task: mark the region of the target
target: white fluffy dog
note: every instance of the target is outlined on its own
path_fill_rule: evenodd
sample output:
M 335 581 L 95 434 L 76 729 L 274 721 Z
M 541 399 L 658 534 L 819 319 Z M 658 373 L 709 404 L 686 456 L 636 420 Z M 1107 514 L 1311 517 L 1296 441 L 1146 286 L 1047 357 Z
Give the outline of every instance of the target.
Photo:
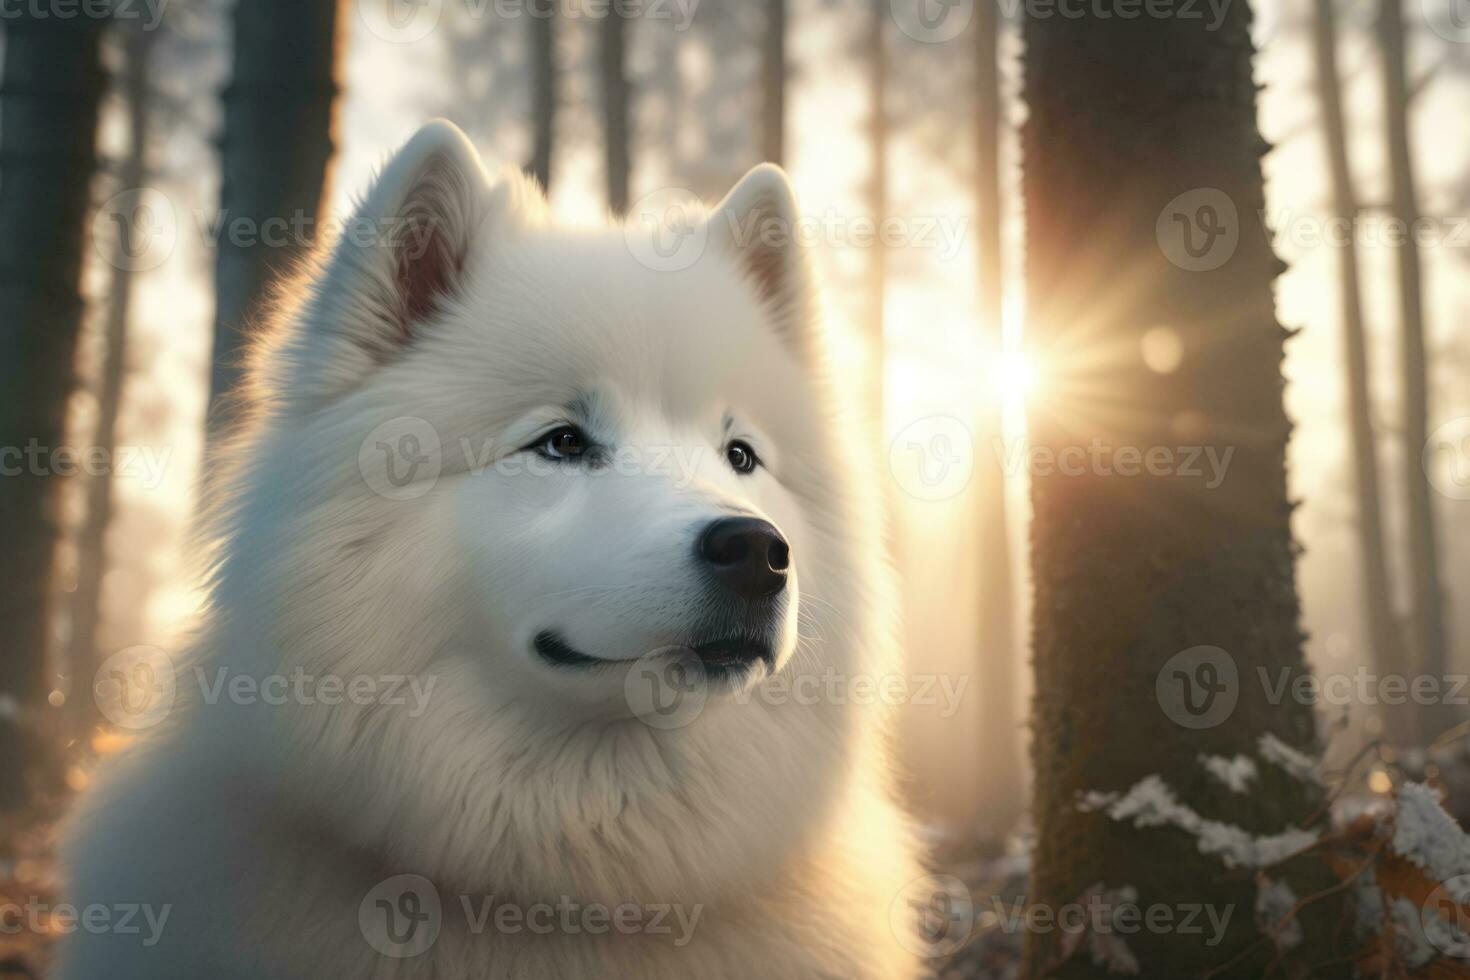
M 288 290 L 253 359 L 249 431 L 225 453 L 211 614 L 194 657 L 151 665 L 176 691 L 168 718 L 128 752 L 79 812 L 67 850 L 72 903 L 147 911 L 160 930 L 78 929 L 63 945 L 64 980 L 464 980 L 562 978 L 909 978 L 918 974 L 902 890 L 920 872 L 886 781 L 884 709 L 857 704 L 845 685 L 896 669 L 870 449 L 837 406 L 789 184 L 776 167 L 757 167 L 717 206 L 669 229 L 573 231 L 548 226 L 540 191 L 513 172 L 490 176 L 461 132 L 435 121 L 395 156 L 335 245 Z M 791 697 L 792 677 L 821 676 L 820 697 Z

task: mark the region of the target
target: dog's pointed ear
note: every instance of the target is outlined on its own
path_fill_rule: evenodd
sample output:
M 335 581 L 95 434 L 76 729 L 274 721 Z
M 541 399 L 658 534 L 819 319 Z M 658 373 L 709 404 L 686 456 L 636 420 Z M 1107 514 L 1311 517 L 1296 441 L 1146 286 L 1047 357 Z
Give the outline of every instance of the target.
M 490 182 L 477 152 L 464 133 L 448 121 L 436 120 L 423 126 L 389 162 L 357 210 L 333 253 L 328 277 L 356 278 L 357 294 L 364 302 L 360 314 L 339 325 L 352 339 L 382 359 L 416 338 L 428 319 L 458 294 L 474 240 L 490 206 Z
M 798 224 L 800 215 L 789 179 L 781 168 L 767 162 L 750 170 L 708 215 L 710 244 L 734 257 L 774 315 L 779 329 L 789 341 L 803 346 L 813 320 L 813 289 L 806 251 L 800 240 Z
M 451 123 L 439 119 L 423 126 L 390 160 L 341 232 L 312 291 L 298 315 L 299 331 L 285 340 L 288 397 L 311 404 L 342 394 L 432 329 L 435 318 L 462 296 L 467 269 L 494 233 L 537 212 L 542 204 L 539 191 L 516 174 L 490 177 L 467 136 Z

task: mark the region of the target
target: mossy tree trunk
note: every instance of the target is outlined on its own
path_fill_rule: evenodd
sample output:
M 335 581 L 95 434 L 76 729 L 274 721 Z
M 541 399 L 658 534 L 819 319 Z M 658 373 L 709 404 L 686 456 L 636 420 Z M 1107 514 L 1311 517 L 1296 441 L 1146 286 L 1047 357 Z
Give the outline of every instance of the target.
M 1291 681 L 1305 674 L 1285 465 L 1290 426 L 1283 408 L 1283 328 L 1275 317 L 1271 282 L 1281 269 L 1263 222 L 1262 142 L 1256 125 L 1249 7 L 1235 2 L 1217 26 L 1208 17 L 1052 17 L 1025 21 L 1023 174 L 1028 233 L 1028 336 L 1047 374 L 1031 409 L 1035 664 L 1034 737 L 1036 850 L 1030 902 L 1055 911 L 1092 889 L 1136 888 L 1138 905 L 1169 907 L 1177 924 L 1187 906 L 1210 905 L 1231 918 L 1221 940 L 1178 928 L 1146 928 L 1124 938 L 1147 978 L 1195 977 L 1238 957 L 1226 977 L 1257 977 L 1273 955 L 1252 921 L 1256 886 L 1249 871 L 1229 872 L 1187 832 L 1167 826 L 1140 829 L 1079 807 L 1079 793 L 1120 792 L 1157 773 L 1193 811 L 1258 834 L 1273 834 L 1306 823 L 1322 801 L 1316 788 L 1260 760 L 1259 739 L 1267 733 L 1308 754 L 1318 747 L 1312 709 L 1289 695 Z M 1025 976 L 1103 977 L 1107 971 L 1083 950 L 1065 959 L 1063 931 L 1028 931 Z M 1260 774 L 1247 793 L 1233 793 L 1201 767 L 1200 754 L 1255 758 Z M 1331 959 L 1330 930 L 1310 917 L 1307 939 L 1291 958 L 1320 963 Z M 1185 654 L 1200 645 L 1224 651 Z

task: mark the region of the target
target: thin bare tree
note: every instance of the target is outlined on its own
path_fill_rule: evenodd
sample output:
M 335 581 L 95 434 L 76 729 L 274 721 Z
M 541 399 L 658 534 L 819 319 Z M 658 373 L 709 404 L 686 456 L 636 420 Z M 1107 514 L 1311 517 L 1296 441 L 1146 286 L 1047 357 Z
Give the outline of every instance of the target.
M 608 205 L 613 214 L 620 216 L 626 212 L 629 202 L 630 165 L 629 138 L 629 87 L 626 74 L 626 43 L 627 21 L 613 4 L 600 27 L 601 50 L 600 66 L 602 79 L 605 161 Z
M 113 476 L 110 469 L 90 476 L 86 489 L 86 512 L 77 540 L 77 580 L 71 599 L 71 630 L 68 664 L 73 673 L 72 696 L 68 704 L 73 731 L 84 735 L 95 719 L 95 702 L 86 688 L 96 661 L 96 643 L 101 610 L 101 583 L 107 563 L 106 535 L 112 519 Z M 97 409 L 92 444 L 110 458 L 114 451 L 127 364 L 127 343 L 134 279 L 130 257 L 138 253 L 137 233 L 148 231 L 132 222 L 118 222 L 105 316 L 102 362 L 97 388 Z M 149 90 L 150 56 L 157 33 L 130 24 L 124 37 L 125 62 L 120 87 L 127 115 L 128 151 L 119 170 L 117 184 L 124 193 L 145 187 L 149 176 L 147 160 L 151 95 Z
M 533 131 L 532 155 L 524 169 L 549 192 L 551 185 L 559 72 L 556 55 L 556 0 L 537 0 L 530 5 L 531 59 L 531 120 Z M 616 19 L 616 15 L 610 12 L 608 20 Z
M 224 131 L 221 147 L 222 182 L 216 248 L 216 307 L 210 393 L 209 431 L 216 437 L 233 419 L 231 395 L 238 389 L 243 369 L 242 351 L 252 319 L 278 276 L 292 269 L 315 241 L 334 148 L 334 118 L 338 92 L 337 71 L 339 0 L 241 0 L 234 9 L 233 76 L 223 93 Z
M 1391 192 L 1390 210 L 1397 225 L 1406 231 L 1395 249 L 1398 276 L 1405 463 L 1403 472 L 1407 515 L 1408 567 L 1411 585 L 1411 639 L 1419 654 L 1417 669 L 1430 676 L 1446 676 L 1448 640 L 1439 574 L 1434 510 L 1428 476 L 1419 459 L 1428 440 L 1429 392 L 1421 260 L 1416 234 L 1419 214 L 1407 113 L 1411 101 L 1401 0 L 1380 0 L 1378 33 L 1383 64 L 1383 94 Z M 1428 742 L 1454 723 L 1450 708 L 1441 704 L 1418 711 L 1420 742 Z
M 987 462 L 978 473 L 980 570 L 978 605 L 978 666 L 986 680 L 986 702 L 981 716 L 984 769 L 979 773 L 983 823 L 992 835 L 1003 835 L 1015 824 L 1024 806 L 1020 749 L 1020 728 L 1015 705 L 1018 659 L 1014 618 L 1014 591 L 1010 562 L 1005 474 L 997 462 Z M 1000 154 L 1003 120 L 999 47 L 1000 15 L 996 3 L 983 2 L 976 5 L 975 37 L 977 158 L 976 182 L 979 318 L 991 349 L 997 356 L 1004 350 L 1004 262 L 1002 185 Z M 987 398 L 980 417 L 980 445 L 988 445 L 1003 435 L 1003 401 L 998 395 Z
M 57 455 L 63 448 L 68 401 L 74 386 L 74 358 L 84 310 L 80 279 L 91 209 L 99 103 L 105 82 L 98 51 L 104 22 L 94 16 L 61 17 L 27 5 L 6 19 L 3 73 L 0 77 L 0 447 L 7 474 L 0 477 L 0 541 L 5 549 L 4 578 L 0 583 L 0 811 L 23 804 L 34 777 L 55 777 L 54 743 L 47 737 L 51 670 L 54 559 L 59 536 Z
M 762 156 L 765 161 L 785 165 L 785 129 L 787 0 L 765 0 L 765 20 L 761 49 L 761 83 L 762 99 L 761 124 Z
M 888 271 L 888 254 L 882 229 L 888 215 L 888 173 L 889 127 L 887 102 L 888 78 L 888 58 L 886 48 L 887 25 L 891 16 L 888 0 L 873 0 L 869 18 L 866 57 L 869 69 L 870 133 L 871 174 L 869 188 L 869 208 L 880 233 L 876 235 L 871 248 L 870 289 L 867 332 L 871 359 L 867 403 L 879 433 L 883 433 L 885 349 L 885 313 Z
M 1407 675 L 1413 668 L 1405 659 L 1392 605 L 1392 595 L 1385 551 L 1377 452 L 1373 418 L 1369 361 L 1362 305 L 1359 266 L 1355 229 L 1359 211 L 1348 151 L 1336 52 L 1335 0 L 1315 0 L 1314 45 L 1317 85 L 1332 196 L 1332 213 L 1339 225 L 1350 230 L 1337 249 L 1339 297 L 1348 392 L 1348 410 L 1353 451 L 1360 555 L 1360 580 L 1372 662 L 1382 675 Z M 1382 719 L 1391 741 L 1400 746 L 1411 744 L 1415 737 L 1411 712 L 1384 709 Z

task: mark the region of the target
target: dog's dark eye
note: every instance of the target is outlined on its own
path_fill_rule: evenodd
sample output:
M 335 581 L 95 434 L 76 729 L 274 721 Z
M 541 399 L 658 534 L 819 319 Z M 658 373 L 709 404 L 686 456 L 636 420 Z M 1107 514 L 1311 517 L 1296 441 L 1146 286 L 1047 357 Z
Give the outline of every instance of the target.
M 753 450 L 746 442 L 736 440 L 730 443 L 726 449 L 727 459 L 732 467 L 738 472 L 743 474 L 753 472 L 759 461 Z
M 574 426 L 562 426 L 550 432 L 536 444 L 536 450 L 546 457 L 553 459 L 572 459 L 580 457 L 587 452 L 588 442 L 583 433 Z

